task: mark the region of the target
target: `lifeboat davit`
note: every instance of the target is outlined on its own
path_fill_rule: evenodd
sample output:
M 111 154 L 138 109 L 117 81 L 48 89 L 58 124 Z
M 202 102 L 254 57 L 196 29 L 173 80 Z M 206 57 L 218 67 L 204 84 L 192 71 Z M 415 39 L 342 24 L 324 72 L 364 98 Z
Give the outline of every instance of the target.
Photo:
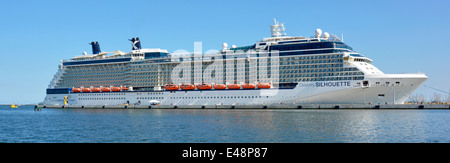
M 72 92 L 79 93 L 81 92 L 81 89 L 79 88 L 72 88 Z
M 252 84 L 246 83 L 242 85 L 243 89 L 255 89 L 256 85 L 255 87 L 255 84 Z
M 179 86 L 175 84 L 167 84 L 163 87 L 167 90 L 171 90 L 170 91 L 174 90 L 178 90 L 179 88 Z
M 96 87 L 94 87 L 90 90 L 92 90 L 92 92 L 100 92 L 100 88 Z
M 111 89 L 108 87 L 102 87 L 101 90 L 103 92 L 110 92 Z
M 260 89 L 266 89 L 271 88 L 271 84 L 269 83 L 260 83 L 256 86 Z
M 112 92 L 120 92 L 121 90 L 121 88 L 119 87 L 113 87 L 111 88 Z
M 229 84 L 228 87 L 228 89 L 239 89 L 242 87 L 238 84 Z
M 122 90 L 127 91 L 130 89 L 124 86 L 122 86 Z
M 90 92 L 90 89 L 88 88 L 82 88 L 82 90 L 81 88 L 82 92 Z
M 182 84 L 181 87 L 182 90 L 194 90 L 195 88 L 196 87 L 192 84 Z
M 200 90 L 208 90 L 212 89 L 212 86 L 213 85 L 204 83 L 202 84 L 197 85 L 197 88 Z
M 226 89 L 226 85 L 222 84 L 215 84 L 214 87 L 214 89 L 218 90 L 222 90 Z

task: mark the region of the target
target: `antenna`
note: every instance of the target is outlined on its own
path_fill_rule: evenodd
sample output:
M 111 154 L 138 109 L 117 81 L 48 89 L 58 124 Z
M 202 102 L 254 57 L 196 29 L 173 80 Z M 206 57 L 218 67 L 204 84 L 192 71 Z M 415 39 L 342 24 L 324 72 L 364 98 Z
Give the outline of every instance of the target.
M 344 34 L 342 32 L 341 37 L 341 41 L 344 42 Z

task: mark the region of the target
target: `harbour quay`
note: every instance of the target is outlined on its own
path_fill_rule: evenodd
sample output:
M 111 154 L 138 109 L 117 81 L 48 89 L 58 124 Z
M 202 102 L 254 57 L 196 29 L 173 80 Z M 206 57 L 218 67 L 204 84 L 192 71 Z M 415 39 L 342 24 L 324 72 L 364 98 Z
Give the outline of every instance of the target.
M 50 108 L 73 109 L 272 109 L 276 110 L 281 109 L 309 109 L 313 110 L 324 109 L 380 109 L 450 109 L 450 104 L 370 104 L 372 105 L 366 104 L 292 104 L 288 105 L 39 105 L 39 107 L 44 108 Z

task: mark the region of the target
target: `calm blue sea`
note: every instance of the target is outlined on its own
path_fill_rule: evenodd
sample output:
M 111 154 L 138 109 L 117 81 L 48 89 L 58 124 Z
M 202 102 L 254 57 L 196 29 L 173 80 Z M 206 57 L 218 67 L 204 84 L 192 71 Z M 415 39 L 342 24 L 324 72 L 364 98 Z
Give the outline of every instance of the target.
M 132 142 L 143 143 L 267 143 L 383 143 L 450 143 L 450 110 L 154 110 L 143 110 L 83 109 L 44 109 L 40 111 L 34 111 L 33 106 L 22 106 L 17 109 L 12 109 L 7 106 L 0 106 L 0 142 L 7 143 L 124 143 Z

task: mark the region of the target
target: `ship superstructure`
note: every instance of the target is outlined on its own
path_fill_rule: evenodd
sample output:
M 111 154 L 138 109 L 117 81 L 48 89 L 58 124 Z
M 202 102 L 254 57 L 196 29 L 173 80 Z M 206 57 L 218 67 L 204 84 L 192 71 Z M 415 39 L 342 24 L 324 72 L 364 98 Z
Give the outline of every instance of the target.
M 271 26 L 272 37 L 266 38 L 252 45 L 239 47 L 232 45 L 230 49 L 225 42 L 217 53 L 205 54 L 199 51 L 180 53 L 171 53 L 163 49 L 143 49 L 139 37 L 131 38 L 132 51 L 126 53 L 118 50 L 113 52 L 102 52 L 98 42 L 91 42 L 93 54 L 85 54 L 62 61 L 48 89 L 43 104 L 48 105 L 85 105 L 150 105 L 154 104 L 169 105 L 243 105 L 250 104 L 309 103 L 345 104 L 388 103 L 402 104 L 427 78 L 424 74 L 385 74 L 372 64 L 372 60 L 356 52 L 336 36 L 317 29 L 314 37 L 286 36 L 284 25 L 275 20 L 275 24 Z

